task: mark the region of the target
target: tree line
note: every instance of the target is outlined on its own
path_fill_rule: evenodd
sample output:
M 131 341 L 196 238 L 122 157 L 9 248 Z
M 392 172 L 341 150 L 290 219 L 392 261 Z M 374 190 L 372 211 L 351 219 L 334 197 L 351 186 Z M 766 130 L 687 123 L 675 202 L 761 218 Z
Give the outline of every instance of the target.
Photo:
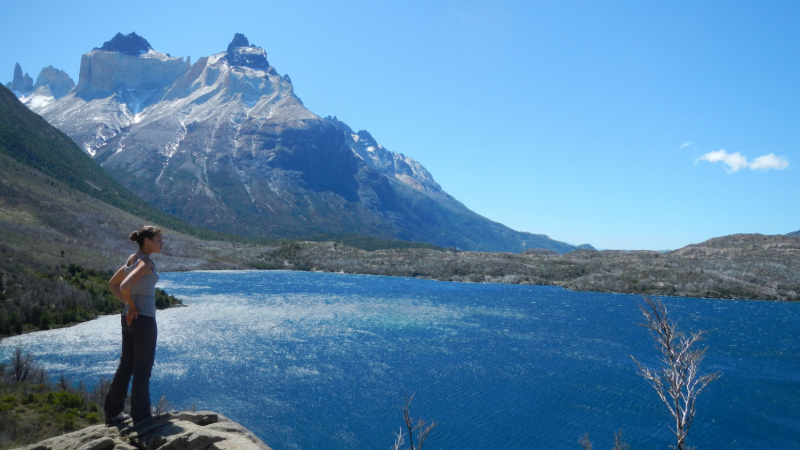
M 16 251 L 6 246 L 0 246 L 0 338 L 27 332 L 61 327 L 93 319 L 100 315 L 121 313 L 123 305 L 111 292 L 108 286 L 108 281 L 113 274 L 110 270 L 87 269 L 77 264 L 63 262 L 50 265 L 44 264 L 22 252 Z M 182 301 L 160 289 L 156 289 L 156 308 L 162 309 L 177 305 L 182 305 Z

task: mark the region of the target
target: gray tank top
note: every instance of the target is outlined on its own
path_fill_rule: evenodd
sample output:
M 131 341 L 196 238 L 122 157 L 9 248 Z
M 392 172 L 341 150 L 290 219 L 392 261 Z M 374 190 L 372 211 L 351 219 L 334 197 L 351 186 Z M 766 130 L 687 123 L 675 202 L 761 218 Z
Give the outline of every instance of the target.
M 153 269 L 151 273 L 145 275 L 135 284 L 131 288 L 131 292 L 132 298 L 137 308 L 139 315 L 154 317 L 156 316 L 155 297 L 155 286 L 160 278 L 153 262 Z M 125 271 L 126 277 L 137 266 L 141 258 L 136 258 L 130 266 L 125 266 Z M 127 314 L 129 308 L 126 302 L 123 314 Z

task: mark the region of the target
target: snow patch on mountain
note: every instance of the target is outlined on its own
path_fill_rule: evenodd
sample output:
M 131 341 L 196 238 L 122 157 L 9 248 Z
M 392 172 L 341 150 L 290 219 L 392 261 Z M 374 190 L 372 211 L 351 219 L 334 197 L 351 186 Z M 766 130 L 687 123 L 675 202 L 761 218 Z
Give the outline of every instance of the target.
M 155 51 L 146 40 L 134 34 L 121 35 L 82 56 L 79 81 L 65 93 L 68 82 L 51 70 L 40 88 L 22 99 L 27 106 L 65 133 L 126 186 L 151 203 L 199 226 L 240 234 L 289 236 L 323 232 L 368 234 L 376 237 L 408 239 L 481 251 L 519 251 L 532 245 L 544 245 L 564 251 L 574 248 L 544 237 L 520 233 L 481 217 L 444 192 L 418 160 L 385 149 L 365 130 L 356 132 L 335 117 L 321 118 L 307 109 L 297 96 L 289 76 L 281 76 L 267 61 L 266 52 L 238 33 L 225 51 L 194 61 Z M 15 71 L 15 79 L 25 84 L 21 69 Z

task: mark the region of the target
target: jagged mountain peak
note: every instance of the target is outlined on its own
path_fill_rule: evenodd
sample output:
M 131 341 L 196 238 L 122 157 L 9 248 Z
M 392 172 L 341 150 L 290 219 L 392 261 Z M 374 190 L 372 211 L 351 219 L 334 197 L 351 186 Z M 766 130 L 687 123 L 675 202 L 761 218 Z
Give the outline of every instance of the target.
M 270 65 L 267 59 L 267 55 L 264 49 L 258 46 L 250 45 L 249 41 L 246 36 L 240 33 L 235 33 L 233 39 L 227 48 L 224 59 L 230 64 L 234 66 L 242 66 L 260 70 L 268 70 Z
M 132 56 L 137 56 L 147 53 L 153 49 L 147 40 L 133 32 L 125 36 L 121 33 L 117 33 L 110 41 L 106 41 L 98 50 L 113 52 L 117 52 Z
M 265 50 L 252 44 L 242 33 L 236 33 L 225 51 L 198 59 L 194 64 L 157 52 L 141 42 L 126 46 L 107 46 L 82 55 L 79 84 L 61 99 L 33 95 L 24 103 L 71 137 L 106 170 L 153 205 L 202 227 L 255 236 L 298 236 L 319 233 L 363 234 L 382 238 L 407 239 L 472 250 L 517 252 L 529 247 L 547 247 L 563 253 L 575 247 L 540 236 L 515 231 L 481 217 L 447 194 L 418 161 L 382 147 L 366 129 L 356 132 L 335 117 L 323 119 L 304 107 L 296 96 L 289 76 L 280 76 L 268 62 Z M 54 79 L 60 75 L 55 69 L 47 72 Z
M 33 90 L 33 81 L 28 73 L 24 73 L 19 63 L 15 64 L 13 80 L 5 85 L 18 96 L 22 96 L 30 94 Z
M 371 134 L 366 130 L 361 130 L 356 133 L 359 137 L 359 141 L 364 141 L 365 144 L 374 146 L 382 148 L 377 142 Z
M 249 41 L 245 35 L 240 33 L 235 33 L 233 39 L 227 48 L 227 53 L 231 54 L 233 50 L 238 47 L 249 47 L 250 45 Z
M 45 96 L 50 96 L 57 100 L 63 97 L 69 93 L 75 85 L 74 82 L 65 71 L 56 68 L 51 65 L 43 68 L 37 78 L 36 82 L 33 87 L 34 93 Z

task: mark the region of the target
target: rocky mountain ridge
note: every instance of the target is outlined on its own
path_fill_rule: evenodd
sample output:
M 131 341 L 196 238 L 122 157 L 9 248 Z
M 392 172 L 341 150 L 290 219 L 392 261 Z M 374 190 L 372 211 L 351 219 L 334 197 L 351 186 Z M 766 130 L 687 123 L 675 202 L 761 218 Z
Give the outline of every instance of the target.
M 66 95 L 52 83 L 43 83 L 51 92 L 41 89 L 20 99 L 30 108 L 68 135 L 121 183 L 158 208 L 198 226 L 242 235 L 295 237 L 319 233 L 347 233 L 432 243 L 439 246 L 482 251 L 520 251 L 530 248 L 546 248 L 562 253 L 576 248 L 543 235 L 518 232 L 474 213 L 444 191 L 422 165 L 407 156 L 384 149 L 366 130 L 356 132 L 335 117 L 321 118 L 304 107 L 287 75 L 281 76 L 268 62 L 266 52 L 237 33 L 225 52 L 198 59 L 195 63 L 154 50 L 144 38 L 134 34 L 120 35 L 82 56 L 79 81 Z

